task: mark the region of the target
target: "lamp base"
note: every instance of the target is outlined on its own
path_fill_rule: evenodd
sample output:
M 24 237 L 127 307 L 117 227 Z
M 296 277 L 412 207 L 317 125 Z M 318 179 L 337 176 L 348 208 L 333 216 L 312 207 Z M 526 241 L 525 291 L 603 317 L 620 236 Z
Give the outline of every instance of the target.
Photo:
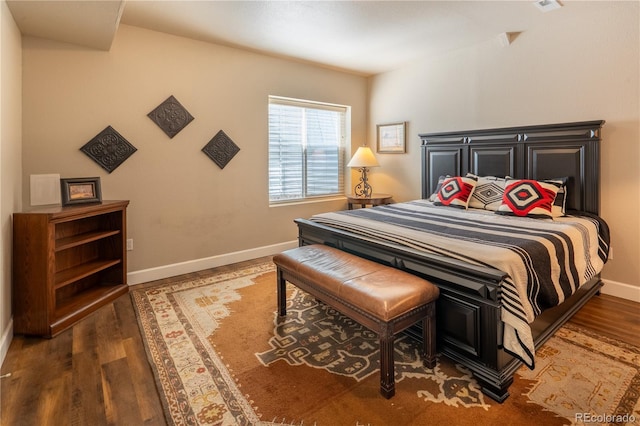
M 372 187 L 368 183 L 367 168 L 360 168 L 361 176 L 360 181 L 354 188 L 354 193 L 357 197 L 364 198 L 370 198 L 373 192 Z

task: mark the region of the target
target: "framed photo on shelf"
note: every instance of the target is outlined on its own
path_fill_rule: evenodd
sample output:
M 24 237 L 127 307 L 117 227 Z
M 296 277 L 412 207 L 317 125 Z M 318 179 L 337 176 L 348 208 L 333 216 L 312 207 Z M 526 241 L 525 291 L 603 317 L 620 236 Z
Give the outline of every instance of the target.
M 377 125 L 377 153 L 405 153 L 406 151 L 405 141 L 406 127 L 406 122 Z
M 100 177 L 90 177 L 88 178 L 64 178 L 60 179 L 61 185 L 61 198 L 62 206 L 90 203 L 99 203 L 102 201 L 100 181 Z

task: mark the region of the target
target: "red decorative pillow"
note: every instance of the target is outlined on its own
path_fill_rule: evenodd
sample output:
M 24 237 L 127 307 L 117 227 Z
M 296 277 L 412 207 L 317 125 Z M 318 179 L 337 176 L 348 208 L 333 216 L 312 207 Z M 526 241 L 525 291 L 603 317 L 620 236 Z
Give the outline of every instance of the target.
M 465 209 L 468 207 L 469 200 L 477 184 L 477 178 L 455 176 L 457 177 L 450 177 L 445 179 L 437 193 L 437 198 L 434 202 L 435 205 L 439 205 L 448 206 Z
M 552 209 L 556 195 L 561 185 L 561 182 L 528 180 L 524 179 L 522 180 L 507 180 L 505 190 L 501 204 L 497 211 L 500 214 L 546 218 L 552 218 Z

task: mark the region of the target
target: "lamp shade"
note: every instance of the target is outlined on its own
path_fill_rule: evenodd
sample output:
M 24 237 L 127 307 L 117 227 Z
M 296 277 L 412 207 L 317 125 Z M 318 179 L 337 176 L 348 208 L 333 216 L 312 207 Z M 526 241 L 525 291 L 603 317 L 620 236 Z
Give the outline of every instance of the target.
M 347 165 L 347 167 L 358 168 L 364 168 L 375 167 L 380 166 L 376 159 L 370 147 L 366 146 L 360 146 Z

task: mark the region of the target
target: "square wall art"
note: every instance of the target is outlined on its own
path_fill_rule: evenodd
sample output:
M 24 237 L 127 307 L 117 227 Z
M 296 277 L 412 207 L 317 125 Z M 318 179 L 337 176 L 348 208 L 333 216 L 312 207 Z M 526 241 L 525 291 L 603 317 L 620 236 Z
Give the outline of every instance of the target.
M 156 108 L 147 115 L 153 121 L 171 138 L 172 138 L 191 122 L 194 118 L 178 101 L 174 96 L 170 96 Z
M 137 149 L 112 127 L 108 126 L 102 131 L 83 146 L 80 150 L 83 152 L 109 173 L 110 173 L 137 151 Z
M 224 131 L 220 130 L 209 142 L 202 150 L 202 151 L 222 169 L 223 169 L 240 150 L 239 148 Z

